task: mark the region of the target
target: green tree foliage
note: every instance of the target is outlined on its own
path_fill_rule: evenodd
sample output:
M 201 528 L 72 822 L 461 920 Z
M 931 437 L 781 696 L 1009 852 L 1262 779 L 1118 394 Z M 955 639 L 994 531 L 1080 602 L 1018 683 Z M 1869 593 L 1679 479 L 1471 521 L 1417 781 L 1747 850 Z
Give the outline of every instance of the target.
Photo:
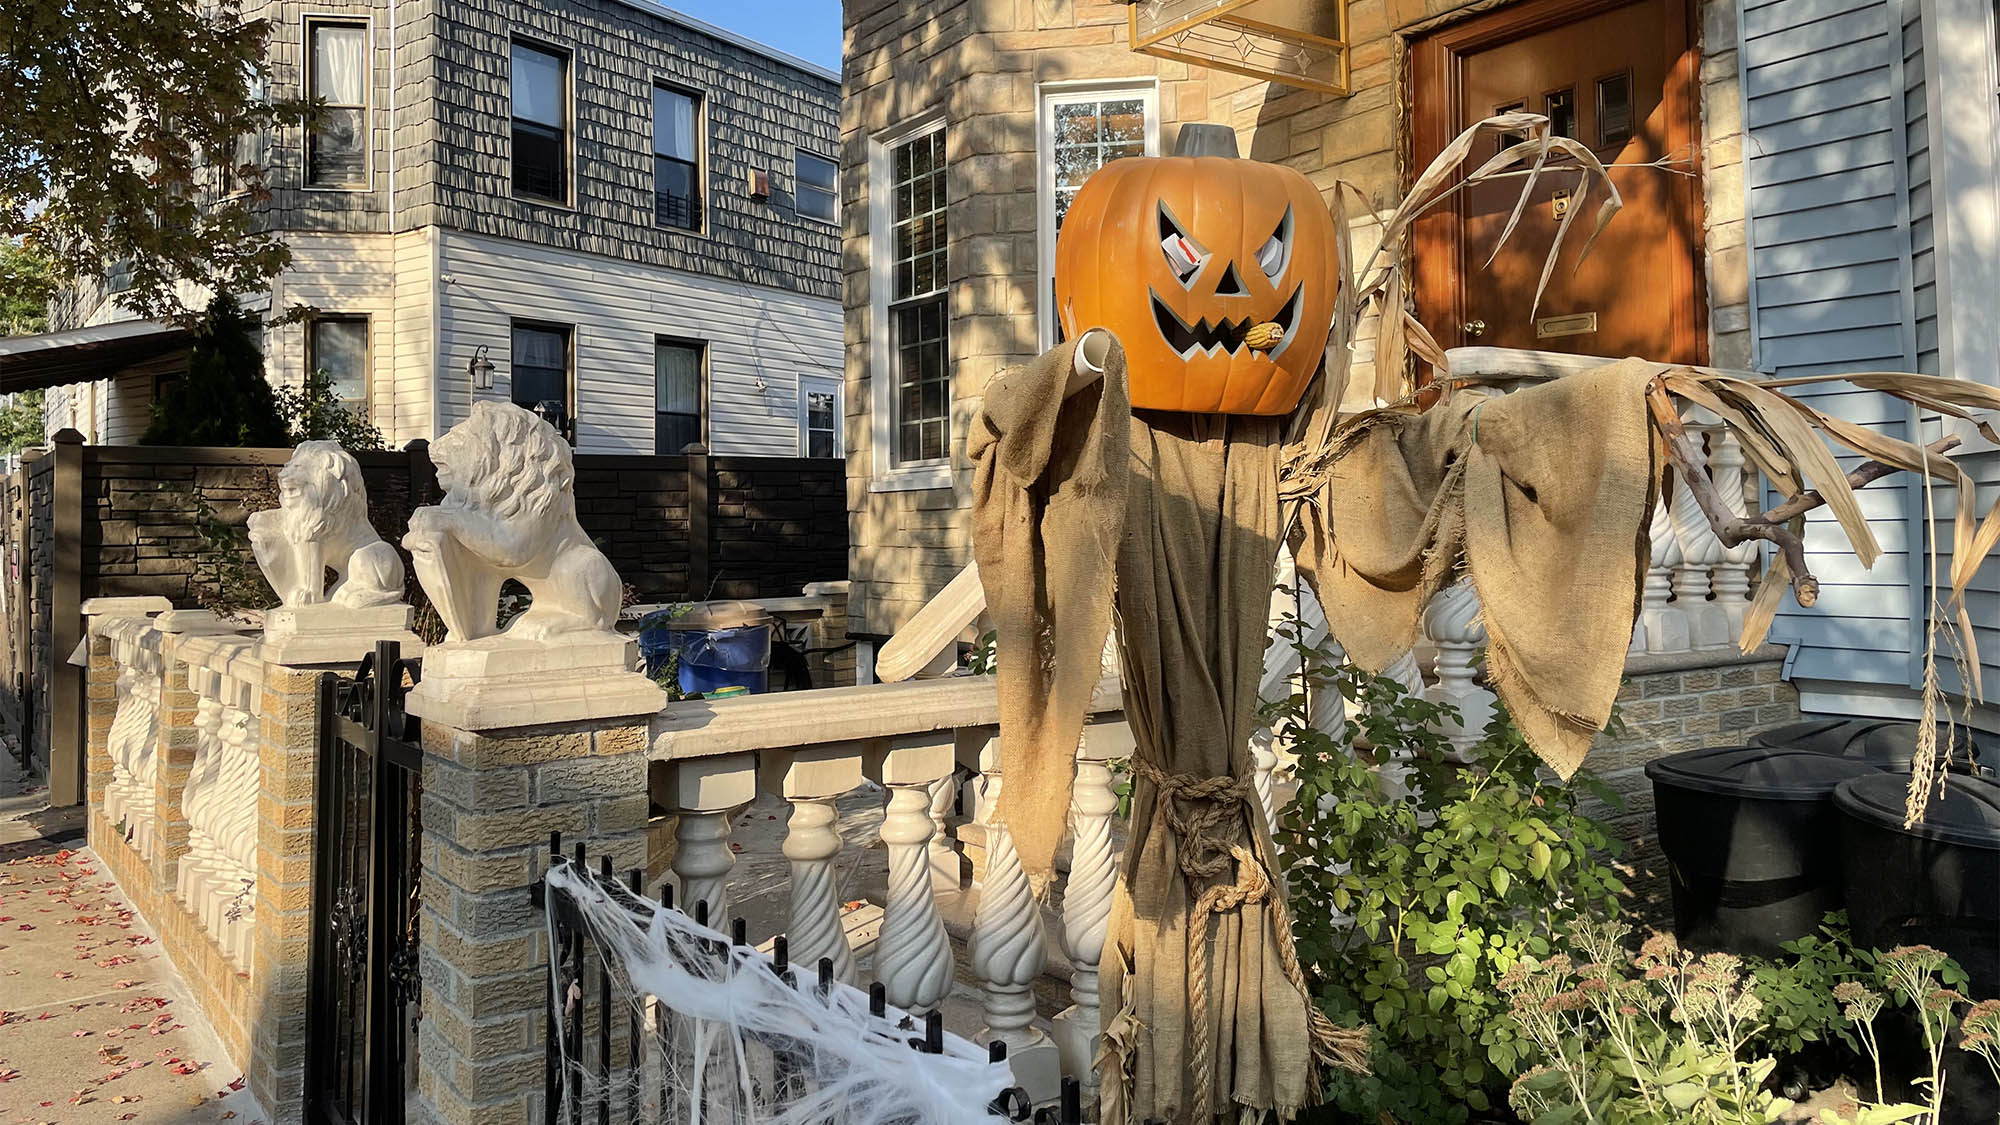
M 52 265 L 42 256 L 18 244 L 0 242 L 0 337 L 39 333 L 47 329 L 47 302 L 55 286 Z
M 257 340 L 258 320 L 242 311 L 231 297 L 216 297 L 203 316 L 190 352 L 188 374 L 167 386 L 153 406 L 153 420 L 142 438 L 142 445 L 162 445 L 244 447 L 276 447 L 290 445 L 289 433 L 263 369 L 263 357 Z
M 45 438 L 44 395 L 39 389 L 11 395 L 4 406 L 0 406 L 0 454 L 13 454 L 29 447 L 42 444 Z
M 239 139 L 303 117 L 304 106 L 264 100 L 266 20 L 246 20 L 235 0 L 199 4 L 186 0 L 0 0 L 6 33 L 0 37 L 0 236 L 20 239 L 53 262 L 58 280 L 95 276 L 116 262 L 130 282 L 121 299 L 139 314 L 195 322 L 201 314 L 185 307 L 178 293 L 185 281 L 223 292 L 254 292 L 284 267 L 289 255 L 280 240 L 257 229 L 254 212 L 266 197 L 261 167 L 238 160 Z
M 322 370 L 307 374 L 302 387 L 281 387 L 274 392 L 277 410 L 285 425 L 292 445 L 311 440 L 333 440 L 350 450 L 378 450 L 384 448 L 384 440 L 380 431 L 368 418 L 354 410 L 335 393 L 330 377 Z

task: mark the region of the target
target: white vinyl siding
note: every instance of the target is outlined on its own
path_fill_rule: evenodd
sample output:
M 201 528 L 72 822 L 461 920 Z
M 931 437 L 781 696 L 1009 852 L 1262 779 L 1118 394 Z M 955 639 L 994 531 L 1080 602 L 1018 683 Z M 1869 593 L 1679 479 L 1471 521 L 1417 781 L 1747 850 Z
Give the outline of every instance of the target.
M 572 343 L 576 393 L 576 441 L 579 452 L 652 454 L 656 436 L 656 342 L 661 336 L 702 340 L 707 350 L 709 444 L 713 453 L 794 456 L 798 448 L 797 379 L 800 374 L 840 377 L 843 359 L 843 334 L 839 302 L 572 252 L 474 235 L 440 232 L 437 270 L 455 280 L 439 288 L 439 337 L 435 369 L 441 382 L 439 429 L 465 419 L 472 393 L 464 369 L 476 347 L 486 344 L 499 369 L 493 390 L 479 396 L 506 401 L 509 377 L 503 361 L 510 353 L 510 321 L 525 320 L 575 325 Z
M 428 430 L 398 427 L 398 388 L 378 374 L 396 370 L 396 332 L 380 330 L 394 321 L 398 292 L 396 236 L 384 234 L 299 234 L 288 236 L 292 261 L 273 285 L 271 307 L 280 310 L 300 305 L 329 317 L 361 318 L 369 322 L 367 369 L 378 375 L 369 395 L 369 418 L 391 442 L 425 435 Z M 306 373 L 309 324 L 296 322 L 268 328 L 264 340 L 266 375 L 276 386 L 300 386 Z

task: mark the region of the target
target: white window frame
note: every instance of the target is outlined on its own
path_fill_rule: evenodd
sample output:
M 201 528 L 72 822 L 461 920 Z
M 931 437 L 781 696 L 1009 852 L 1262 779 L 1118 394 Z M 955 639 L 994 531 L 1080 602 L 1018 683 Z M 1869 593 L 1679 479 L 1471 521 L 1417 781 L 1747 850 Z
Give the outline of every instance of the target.
M 1996 60 L 1996 37 L 2000 37 L 1991 0 L 1920 0 L 1933 207 L 1934 256 L 1940 333 L 1938 362 L 1944 375 L 1993 385 L 2000 362 L 2000 324 L 1990 314 L 1990 295 L 2000 288 L 2000 225 L 2000 101 L 2000 60 Z M 1953 457 L 1995 449 L 1971 423 L 1941 418 L 1942 432 L 1960 436 L 1966 443 Z M 1950 42 L 1946 29 L 1986 29 L 1981 43 Z M 1939 435 L 1926 432 L 1925 441 Z
M 893 202 L 886 186 L 893 183 L 893 148 L 947 127 L 942 108 L 927 113 L 870 139 L 868 170 L 871 263 L 870 284 L 870 403 L 872 475 L 869 487 L 871 492 L 941 489 L 952 487 L 952 455 L 948 438 L 946 456 L 935 462 L 895 465 L 893 456 L 895 391 L 890 340 L 891 333 L 889 308 L 894 287 Z M 951 409 L 949 380 L 947 386 L 947 412 Z
M 301 15 L 299 88 L 302 92 L 311 93 L 312 33 L 316 26 L 357 26 L 362 27 L 367 61 L 362 108 L 363 134 L 363 176 L 361 182 L 349 184 L 313 184 L 310 175 L 311 128 L 301 128 L 298 181 L 302 190 L 313 192 L 346 193 L 368 193 L 374 191 L 375 155 L 373 140 L 375 112 L 374 68 L 376 44 L 372 17 L 365 15 L 314 11 Z M 263 156 L 267 178 L 270 171 L 269 135 L 263 138 Z M 265 101 L 269 96 L 268 85 L 265 90 Z
M 1160 151 L 1160 120 L 1157 78 L 1052 82 L 1037 84 L 1037 243 L 1038 247 L 1037 292 L 1037 328 L 1042 349 L 1055 346 L 1058 325 L 1050 283 L 1055 261 L 1056 230 L 1055 215 L 1054 123 L 1056 106 L 1101 101 L 1113 98 L 1137 97 L 1145 104 L 1145 156 L 1158 156 Z
M 838 158 L 801 146 L 794 146 L 793 196 L 793 210 L 796 217 L 804 221 L 826 226 L 839 227 L 841 219 L 841 201 L 840 166 Z M 835 172 L 832 191 L 834 215 L 829 219 L 824 219 L 803 212 L 798 205 L 801 184 L 798 174 L 798 167 L 801 157 L 810 157 L 830 164 Z
M 834 396 L 834 416 L 832 429 L 834 449 L 831 459 L 845 458 L 846 444 L 844 438 L 845 388 L 839 377 L 801 374 L 797 380 L 798 452 L 799 457 L 811 457 L 809 440 L 807 400 L 809 393 L 830 390 Z

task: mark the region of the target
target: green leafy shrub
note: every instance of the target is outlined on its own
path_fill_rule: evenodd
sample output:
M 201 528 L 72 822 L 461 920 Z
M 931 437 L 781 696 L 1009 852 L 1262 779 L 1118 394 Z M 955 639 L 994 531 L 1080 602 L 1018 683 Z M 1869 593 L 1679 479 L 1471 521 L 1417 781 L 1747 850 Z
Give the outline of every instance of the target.
M 279 387 L 273 392 L 277 411 L 288 433 L 289 444 L 294 445 L 311 440 L 333 440 L 349 450 L 379 450 L 384 448 L 384 439 L 379 429 L 363 414 L 338 397 L 329 376 L 323 371 L 307 373 L 301 387 Z
M 289 444 L 286 427 L 264 373 L 264 360 L 257 338 L 260 327 L 255 317 L 242 311 L 231 296 L 216 296 L 203 317 L 190 350 L 187 374 L 167 385 L 153 406 L 153 418 L 141 441 L 146 445 L 241 447 L 279 447 Z
M 1286 862 L 1297 949 L 1319 1005 L 1338 1022 L 1373 1026 L 1373 1075 L 1330 1077 L 1320 1120 L 1359 1118 L 1448 1123 L 1496 1109 L 1531 1048 L 1508 1021 L 1498 980 L 1524 958 L 1548 956 L 1556 936 L 1572 930 L 1592 914 L 1615 913 L 1622 886 L 1607 862 L 1618 843 L 1578 806 L 1585 792 L 1616 799 L 1584 774 L 1565 785 L 1542 767 L 1506 714 L 1498 715 L 1464 762 L 1438 731 L 1449 709 L 1408 694 L 1398 682 L 1329 663 L 1328 654 L 1306 648 L 1309 691 L 1336 690 L 1363 710 L 1338 738 L 1309 727 L 1307 697 L 1297 695 L 1268 709 L 1276 741 L 1298 752 L 1298 795 L 1281 815 L 1276 835 Z

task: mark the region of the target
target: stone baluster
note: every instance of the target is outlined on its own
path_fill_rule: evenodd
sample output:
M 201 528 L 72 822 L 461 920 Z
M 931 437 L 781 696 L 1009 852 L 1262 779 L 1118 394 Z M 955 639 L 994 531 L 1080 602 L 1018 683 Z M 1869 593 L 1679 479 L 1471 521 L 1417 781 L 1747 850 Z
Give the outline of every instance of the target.
M 212 827 L 217 790 L 224 754 L 221 744 L 223 710 L 217 675 L 190 664 L 187 676 L 197 698 L 194 720 L 196 747 L 186 783 L 182 791 L 182 815 L 187 825 L 187 852 L 179 860 L 176 881 L 176 895 L 193 913 L 204 899 L 217 862 Z
M 984 831 L 986 858 L 968 951 L 972 969 L 985 991 L 985 1040 L 1005 1042 L 1015 1079 L 1037 1102 L 1059 1095 L 1061 1070 L 1058 1050 L 1044 1033 L 1031 1025 L 1036 1013 L 1033 985 L 1045 965 L 1045 946 L 1040 907 L 1005 823 L 995 817 L 1003 784 L 998 738 L 991 729 L 974 729 L 963 733 L 984 743 L 976 754 L 983 780 L 979 822 Z
M 670 775 L 666 794 L 677 817 L 675 829 L 676 851 L 671 865 L 679 883 L 678 905 L 693 917 L 699 903 L 706 903 L 709 926 L 727 932 L 728 903 L 726 882 L 737 861 L 730 845 L 732 816 L 755 797 L 758 777 L 754 753 L 737 753 L 665 763 Z
M 1691 649 L 1689 622 L 1683 608 L 1671 603 L 1673 571 L 1681 562 L 1680 546 L 1668 512 L 1667 495 L 1663 494 L 1656 505 L 1649 529 L 1651 549 L 1650 564 L 1643 581 L 1639 619 L 1630 652 L 1655 654 L 1685 652 Z
M 1411 779 L 1414 770 L 1403 748 L 1399 747 L 1378 748 L 1378 774 L 1381 779 L 1384 793 L 1390 796 L 1411 795 L 1416 791 Z M 1405 653 L 1382 670 L 1380 676 L 1399 682 L 1409 695 L 1421 695 L 1424 686 L 1418 662 L 1413 649 Z
M 933 829 L 926 847 L 934 886 L 939 893 L 951 893 L 960 889 L 962 872 L 958 847 L 949 820 L 957 805 L 960 791 L 956 769 L 951 773 L 933 783 L 929 792 L 929 813 Z
M 931 812 L 933 788 L 955 770 L 955 748 L 950 731 L 940 735 L 910 736 L 893 740 L 881 751 L 877 779 L 890 790 L 880 836 L 888 851 L 889 869 L 885 908 L 874 962 L 875 976 L 884 986 L 889 1002 L 908 1011 L 929 1010 L 940 1006 L 951 982 L 952 958 L 948 936 L 939 912 L 930 843 L 935 830 Z
M 1112 819 L 1118 807 L 1112 763 L 1130 758 L 1134 744 L 1129 726 L 1122 722 L 1093 723 L 1085 729 L 1079 751 L 1072 800 L 1073 841 L 1070 867 L 1062 900 L 1063 947 L 1072 965 L 1071 1004 L 1051 1020 L 1064 1074 L 1079 1078 L 1086 1091 L 1094 1092 L 1098 1085 L 1094 1061 L 1101 1024 L 1099 972 L 1118 874 L 1118 860 L 1112 837 Z
M 1461 581 L 1437 593 L 1425 608 L 1422 620 L 1424 631 L 1437 650 L 1433 670 L 1438 682 L 1423 689 L 1423 695 L 1432 702 L 1451 706 L 1460 714 L 1458 720 L 1447 720 L 1442 731 L 1461 755 L 1469 752 L 1493 717 L 1496 699 L 1494 693 L 1474 681 L 1474 665 L 1479 649 L 1486 639 L 1478 593 L 1469 581 Z
M 227 956 L 246 972 L 250 967 L 248 956 L 253 927 L 260 780 L 258 720 L 250 707 L 234 706 L 226 708 L 221 736 L 226 757 L 215 829 L 220 872 L 210 891 L 203 920 Z M 247 685 L 232 685 L 236 690 L 248 691 Z
M 1733 548 L 1724 548 L 1722 559 L 1714 568 L 1713 578 L 1714 604 L 1727 616 L 1731 641 L 1740 636 L 1751 593 L 1750 572 L 1758 557 L 1757 541 L 1747 540 Z M 1752 504 L 1746 494 L 1755 479 L 1747 470 L 1746 458 L 1738 438 L 1726 426 L 1711 430 L 1710 467 L 1717 491 L 1730 511 L 1739 516 L 1748 516 Z
M 831 961 L 835 978 L 851 985 L 857 981 L 856 961 L 844 931 L 836 862 L 843 843 L 838 831 L 837 798 L 861 785 L 863 778 L 863 747 L 857 743 L 840 743 L 784 755 L 770 754 L 763 768 L 764 786 L 790 802 L 791 814 L 782 851 L 790 862 L 789 956 L 809 976 L 823 958 Z
M 1682 556 L 1670 579 L 1676 603 L 1687 617 L 1691 648 L 1708 649 L 1727 647 L 1733 639 L 1726 610 L 1710 600 L 1711 569 L 1725 561 L 1723 548 L 1704 512 L 1700 508 L 1684 473 L 1675 471 L 1669 515 Z M 1694 434 L 1702 432 L 1702 419 L 1712 417 L 1704 410 L 1691 411 L 1688 421 Z M 1693 471 L 1706 473 L 1706 466 L 1697 466 Z

